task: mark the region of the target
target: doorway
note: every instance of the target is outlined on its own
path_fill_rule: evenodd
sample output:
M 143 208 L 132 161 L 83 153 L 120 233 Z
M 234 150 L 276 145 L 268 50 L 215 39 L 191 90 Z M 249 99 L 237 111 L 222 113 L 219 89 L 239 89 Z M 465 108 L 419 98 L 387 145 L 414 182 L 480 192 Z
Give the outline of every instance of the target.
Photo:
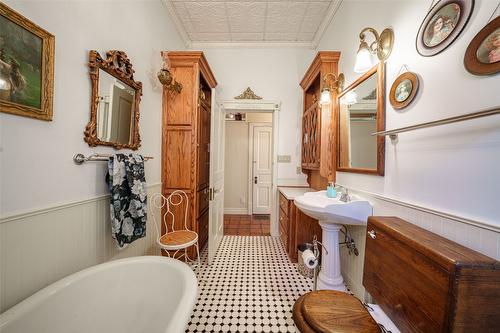
M 225 186 L 224 207 L 225 234 L 250 235 L 270 235 L 270 218 L 272 203 L 273 146 L 273 114 L 269 112 L 228 112 L 225 118 Z

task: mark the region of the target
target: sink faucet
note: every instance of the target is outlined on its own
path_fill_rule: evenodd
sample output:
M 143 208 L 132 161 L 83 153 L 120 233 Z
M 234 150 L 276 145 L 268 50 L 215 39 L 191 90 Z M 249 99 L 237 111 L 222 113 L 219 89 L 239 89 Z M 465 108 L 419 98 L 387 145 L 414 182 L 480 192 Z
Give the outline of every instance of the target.
M 348 193 L 348 189 L 342 186 L 339 186 L 340 188 L 341 195 L 339 200 L 343 202 L 349 202 L 351 200 L 349 195 Z

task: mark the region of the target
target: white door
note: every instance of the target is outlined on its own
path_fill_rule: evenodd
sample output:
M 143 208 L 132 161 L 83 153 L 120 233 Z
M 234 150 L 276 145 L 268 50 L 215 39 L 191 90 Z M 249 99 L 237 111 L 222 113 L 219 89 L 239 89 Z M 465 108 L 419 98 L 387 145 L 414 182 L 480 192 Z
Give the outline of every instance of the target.
M 211 124 L 210 149 L 210 178 L 209 180 L 210 186 L 209 223 L 208 238 L 208 261 L 210 265 L 213 261 L 223 236 L 224 188 L 224 143 L 225 137 L 224 114 L 222 109 L 216 98 L 216 90 L 212 88 Z
M 253 149 L 253 158 L 252 162 L 253 166 L 252 181 L 253 190 L 252 201 L 252 214 L 271 214 L 272 170 L 273 165 L 272 160 L 272 125 L 252 125 Z

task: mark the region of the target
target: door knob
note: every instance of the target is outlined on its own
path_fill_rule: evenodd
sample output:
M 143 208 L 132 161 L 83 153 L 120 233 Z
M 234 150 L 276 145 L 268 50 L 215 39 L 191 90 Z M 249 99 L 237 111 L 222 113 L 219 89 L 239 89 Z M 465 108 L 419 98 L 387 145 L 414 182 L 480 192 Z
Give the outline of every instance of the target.
M 254 180 L 254 184 L 257 184 L 258 179 L 255 175 Z

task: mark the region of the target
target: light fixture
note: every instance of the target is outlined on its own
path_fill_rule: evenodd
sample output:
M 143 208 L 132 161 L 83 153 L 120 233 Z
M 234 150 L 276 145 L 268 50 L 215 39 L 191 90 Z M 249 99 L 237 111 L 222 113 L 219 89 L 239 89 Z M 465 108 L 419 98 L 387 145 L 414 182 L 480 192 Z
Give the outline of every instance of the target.
M 181 83 L 177 82 L 173 77 L 170 71 L 170 63 L 168 57 L 168 52 L 162 50 L 161 55 L 163 59 L 163 64 L 162 68 L 157 74 L 158 79 L 163 86 L 172 93 L 177 93 L 177 94 L 181 92 L 183 87 Z
M 357 52 L 354 70 L 357 73 L 363 73 L 365 72 L 375 65 L 373 58 L 373 55 L 377 55 L 379 61 L 385 61 L 390 55 L 393 47 L 394 39 L 394 33 L 391 28 L 387 28 L 379 35 L 375 29 L 368 27 L 362 30 L 359 35 L 360 40 L 360 44 Z M 368 45 L 365 39 L 365 32 L 370 32 L 375 36 L 375 41 Z
M 327 73 L 323 78 L 323 87 L 321 92 L 320 99 L 319 103 L 322 105 L 326 105 L 331 103 L 331 95 L 330 95 L 332 91 L 336 91 L 339 94 L 342 90 L 344 85 L 345 79 L 344 74 L 340 73 L 337 77 L 334 73 Z M 332 79 L 328 85 L 327 79 L 331 75 Z
M 348 92 L 341 98 L 341 103 L 349 106 L 357 103 L 357 93 L 353 90 L 352 90 Z

